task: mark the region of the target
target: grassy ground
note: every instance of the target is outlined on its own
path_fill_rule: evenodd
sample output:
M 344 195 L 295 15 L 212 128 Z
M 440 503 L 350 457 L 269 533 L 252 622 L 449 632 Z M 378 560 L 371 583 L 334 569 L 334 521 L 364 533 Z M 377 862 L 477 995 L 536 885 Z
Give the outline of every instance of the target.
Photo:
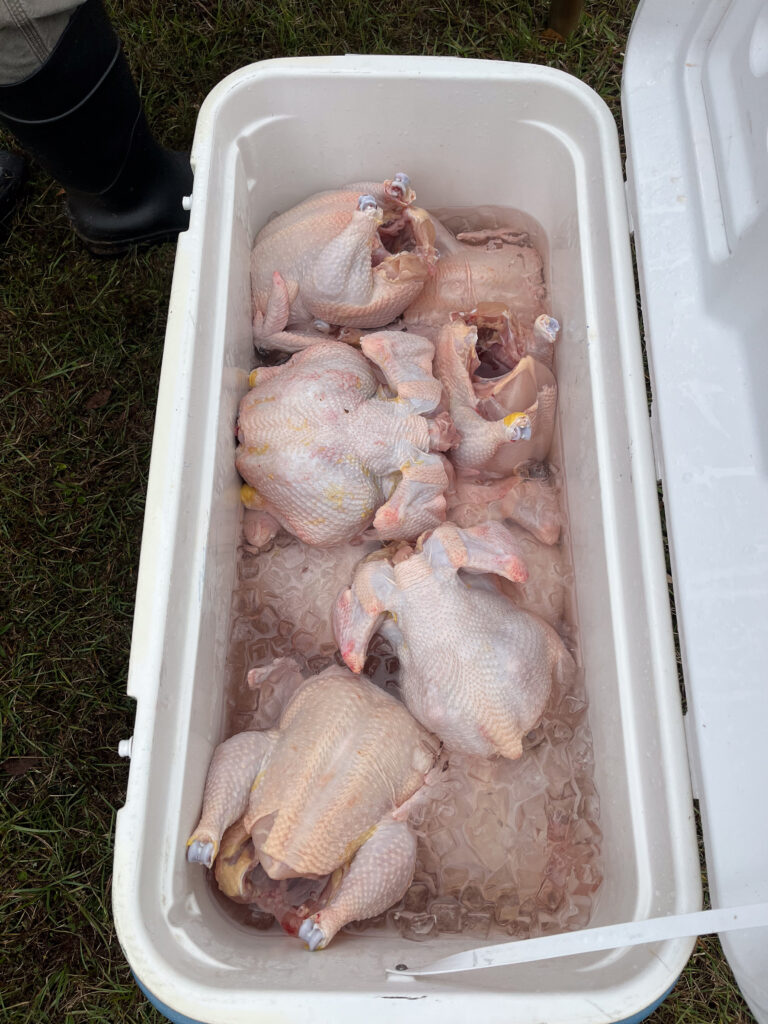
M 9 1024 L 32 1022 L 157 1022 L 161 1019 L 136 990 L 114 934 L 109 910 L 114 816 L 123 799 L 127 768 L 116 756 L 118 740 L 131 734 L 133 707 L 124 694 L 136 571 L 165 316 L 174 256 L 173 246 L 104 263 L 86 255 L 68 228 L 58 187 L 37 171 L 0 254 L 2 383 L 0 437 L 2 654 L 0 783 L 2 849 L 0 931 L 0 1017 Z M 280 0 L 270 3 L 205 0 L 114 0 L 109 5 L 142 91 L 150 120 L 164 143 L 180 148 L 190 144 L 198 106 L 211 87 L 229 72 L 256 59 L 285 55 L 361 52 L 445 54 L 547 63 L 578 75 L 600 92 L 618 117 L 622 55 L 634 7 L 632 0 L 588 0 L 580 27 L 566 45 L 541 40 L 547 5 L 493 0 L 470 6 L 456 0 L 370 0 L 352 4 Z M 649 1019 L 656 1024 L 746 1024 L 751 1020 L 715 939 L 704 939 L 668 1002 Z

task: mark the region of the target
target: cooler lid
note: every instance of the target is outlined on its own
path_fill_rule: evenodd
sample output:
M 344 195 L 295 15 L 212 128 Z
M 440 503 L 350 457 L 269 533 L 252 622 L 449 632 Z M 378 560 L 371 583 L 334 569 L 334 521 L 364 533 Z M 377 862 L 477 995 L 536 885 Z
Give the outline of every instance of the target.
M 737 906 L 768 900 L 768 820 L 765 789 L 768 782 L 768 401 L 768 70 L 768 9 L 762 0 L 641 0 L 629 39 L 623 76 L 622 105 L 627 147 L 627 194 L 637 256 L 653 402 L 651 418 L 658 477 L 662 481 L 687 702 L 686 729 L 694 792 L 700 804 L 712 906 Z M 768 928 L 723 935 L 722 944 L 743 993 L 759 1023 L 768 1024 Z

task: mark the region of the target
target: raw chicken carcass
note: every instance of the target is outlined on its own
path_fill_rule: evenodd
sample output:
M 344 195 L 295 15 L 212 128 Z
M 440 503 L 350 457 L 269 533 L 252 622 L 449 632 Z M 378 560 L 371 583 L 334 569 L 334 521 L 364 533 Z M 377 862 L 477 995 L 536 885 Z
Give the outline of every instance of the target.
M 506 367 L 511 369 L 524 354 L 532 354 L 551 368 L 554 342 L 559 326 L 546 309 L 547 296 L 541 257 L 524 233 L 512 233 L 499 229 L 464 233 L 456 237 L 435 217 L 431 216 L 436 246 L 440 255 L 433 274 L 419 294 L 404 311 L 404 323 L 415 330 L 441 327 L 452 313 L 468 314 L 489 305 L 507 310 L 507 331 L 501 342 Z
M 394 649 L 401 663 L 401 686 L 404 702 L 416 718 L 445 742 L 449 750 L 488 757 L 499 754 L 512 759 L 522 755 L 522 737 L 536 726 L 545 708 L 554 678 L 569 678 L 574 669 L 573 660 L 555 630 L 540 618 L 518 608 L 485 580 L 470 583 L 458 572 L 493 573 L 514 581 L 525 581 L 528 572 L 508 531 L 499 523 L 492 522 L 463 531 L 448 523 L 437 528 L 411 556 L 394 564 L 386 557 L 371 556 L 358 566 L 351 587 L 339 596 L 334 611 L 334 630 L 344 662 L 354 671 L 361 671 L 370 638 L 378 629 Z
M 401 703 L 343 667 L 334 666 L 300 684 L 286 706 L 275 729 L 237 733 L 216 748 L 207 776 L 201 820 L 188 841 L 188 861 L 216 867 L 217 880 L 224 893 L 241 902 L 254 902 L 276 915 L 285 929 L 305 940 L 311 950 L 325 947 L 345 923 L 377 915 L 401 898 L 411 881 L 415 867 L 416 841 L 406 822 L 411 808 L 426 796 L 440 748 L 439 741 L 418 724 Z M 320 882 L 300 890 L 282 883 L 294 878 Z M 274 669 L 253 669 L 251 683 L 258 686 Z
M 268 223 L 257 236 L 251 256 L 251 274 L 254 339 L 259 348 L 297 351 L 323 340 L 334 327 L 379 328 L 392 322 L 420 292 L 436 260 L 431 221 L 426 212 L 411 205 L 415 196 L 406 175 L 400 174 L 382 184 L 363 182 L 315 195 Z M 396 242 L 407 237 L 408 247 L 390 253 L 383 242 Z
M 555 379 L 550 370 L 529 356 L 525 356 L 513 370 L 496 379 L 478 378 L 472 375 L 480 364 L 476 351 L 477 328 L 458 316 L 440 329 L 435 349 L 434 372 L 443 385 L 446 404 L 461 439 L 449 456 L 459 472 L 479 471 L 508 475 L 525 462 L 544 460 L 548 454 L 554 429 L 557 391 Z
M 281 525 L 307 544 L 328 547 L 357 537 L 372 524 L 381 539 L 413 538 L 445 520 L 445 491 L 448 481 L 442 458 L 433 452 L 448 448 L 455 438 L 447 413 L 428 420 L 423 414 L 437 409 L 441 387 L 431 374 L 433 350 L 432 343 L 413 334 L 380 332 L 366 336 L 361 345 L 366 356 L 342 342 L 324 342 L 298 353 L 282 366 L 258 368 L 251 373 L 252 388 L 240 404 L 236 466 L 248 485 L 241 492 L 246 506 L 260 512 L 260 522 L 249 526 L 251 541 L 267 542 Z M 390 398 L 376 376 L 372 363 L 378 364 L 394 396 Z

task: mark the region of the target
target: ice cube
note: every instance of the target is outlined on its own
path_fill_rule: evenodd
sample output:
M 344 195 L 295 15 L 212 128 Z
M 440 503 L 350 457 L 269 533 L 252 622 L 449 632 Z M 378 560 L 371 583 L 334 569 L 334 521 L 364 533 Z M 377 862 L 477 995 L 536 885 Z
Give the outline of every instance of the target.
M 393 911 L 392 919 L 400 934 L 404 938 L 417 941 L 422 941 L 434 937 L 438 930 L 435 916 L 430 913 L 414 913 L 406 911 Z
M 439 874 L 441 867 L 441 861 L 429 844 L 425 842 L 420 842 L 417 848 L 417 860 L 416 864 L 417 870 L 435 878 Z
M 231 612 L 233 616 L 246 615 L 252 615 L 258 607 L 260 602 L 258 592 L 256 588 L 242 588 L 234 591 L 231 603 Z
M 581 795 L 581 801 L 578 808 L 580 816 L 589 820 L 596 821 L 599 817 L 599 798 L 591 779 L 580 773 L 575 779 L 576 784 L 580 791 Z
M 536 898 L 539 905 L 547 911 L 554 913 L 563 902 L 564 894 L 564 889 L 553 882 L 551 878 L 545 878 L 538 891 Z
M 494 918 L 497 924 L 505 928 L 512 924 L 518 917 L 520 906 L 520 902 L 519 897 L 516 892 L 507 892 L 499 895 L 496 899 L 494 909 Z
M 266 605 L 262 604 L 253 616 L 252 621 L 254 630 L 263 637 L 269 637 L 275 635 L 277 631 L 278 618 L 272 608 Z
M 569 929 L 579 929 L 587 926 L 591 918 L 593 902 L 591 895 L 578 895 L 574 894 L 569 898 L 565 912 L 565 926 Z
M 494 776 L 494 765 L 488 758 L 473 757 L 468 760 L 466 768 L 467 773 L 470 778 L 485 783 L 490 783 Z
M 470 872 L 468 867 L 444 866 L 442 872 L 442 891 L 446 892 L 452 895 L 458 895 L 466 884 L 470 877 Z
M 538 793 L 526 800 L 523 806 L 523 820 L 521 830 L 531 837 L 536 838 L 545 836 L 547 828 L 546 809 L 547 798 L 545 793 Z
M 480 865 L 492 871 L 498 870 L 507 860 L 507 853 L 503 841 L 503 823 L 494 815 L 487 811 L 482 811 L 480 815 L 475 815 L 465 828 L 465 836 Z
M 255 626 L 254 621 L 254 617 L 250 615 L 242 615 L 234 620 L 230 633 L 230 639 L 232 643 L 239 643 L 246 642 L 252 639 L 256 636 L 258 631 Z
M 439 932 L 455 933 L 461 931 L 461 907 L 457 900 L 447 896 L 441 896 L 432 900 L 429 906 L 429 910 L 436 920 L 436 925 Z
M 492 916 L 489 910 L 483 911 L 469 911 L 464 916 L 462 928 L 462 933 L 481 938 L 487 938 L 490 928 L 492 920 Z
M 429 889 L 425 883 L 415 882 L 410 886 L 405 895 L 403 902 L 403 909 L 410 912 L 421 913 L 426 912 L 430 893 Z
M 555 744 L 560 744 L 568 742 L 573 737 L 574 733 L 572 726 L 566 721 L 560 718 L 554 718 L 548 723 L 547 732 L 551 740 Z
M 571 873 L 574 865 L 574 857 L 572 848 L 565 844 L 558 844 L 551 849 L 546 863 L 545 874 L 557 887 L 564 888 Z
M 566 694 L 563 698 L 557 710 L 563 716 L 568 716 L 574 725 L 575 721 L 582 717 L 586 709 L 587 705 L 585 700 L 573 694 Z
M 462 890 L 460 898 L 461 903 L 467 910 L 477 910 L 485 907 L 486 901 L 482 889 L 475 882 L 469 882 Z
M 526 939 L 532 936 L 532 922 L 530 918 L 518 918 L 511 922 L 506 928 L 507 932 L 512 938 L 519 939 Z
M 590 844 L 599 845 L 602 839 L 602 833 L 596 824 L 583 818 L 577 818 L 572 822 L 569 833 L 569 843 L 574 844 Z
M 247 660 L 250 668 L 259 667 L 266 665 L 274 658 L 272 645 L 269 640 L 263 638 L 252 642 L 247 645 Z
M 580 863 L 575 866 L 576 885 L 573 891 L 575 895 L 587 895 L 596 892 L 602 883 L 603 877 L 601 869 L 596 863 L 587 861 L 586 863 Z
M 547 828 L 547 840 L 552 843 L 558 843 L 564 841 L 569 834 L 571 821 L 573 816 L 573 800 L 552 800 L 546 805 Z
M 438 795 L 437 790 L 434 795 L 437 806 L 433 813 L 433 820 L 435 824 L 435 832 L 441 827 L 449 827 L 454 824 L 457 816 L 457 809 L 453 801 L 446 798 L 445 794 Z
M 310 656 L 315 653 L 317 646 L 315 638 L 305 630 L 297 630 L 292 636 L 291 641 L 293 650 L 298 652 L 306 657 Z
M 244 581 L 256 579 L 261 571 L 261 567 L 258 558 L 255 554 L 249 553 L 242 551 L 240 557 L 238 575 L 239 579 Z
M 308 560 L 312 558 L 312 552 L 305 545 L 297 543 L 293 543 L 285 546 L 282 550 L 282 565 L 287 569 L 296 569 L 305 566 Z
M 429 843 L 433 852 L 440 858 L 445 857 L 451 850 L 455 849 L 457 844 L 456 839 L 450 830 L 443 828 L 431 833 L 429 837 Z
M 542 909 L 539 912 L 537 920 L 538 928 L 538 934 L 543 935 L 554 934 L 563 931 L 563 923 L 559 915 L 556 913 Z

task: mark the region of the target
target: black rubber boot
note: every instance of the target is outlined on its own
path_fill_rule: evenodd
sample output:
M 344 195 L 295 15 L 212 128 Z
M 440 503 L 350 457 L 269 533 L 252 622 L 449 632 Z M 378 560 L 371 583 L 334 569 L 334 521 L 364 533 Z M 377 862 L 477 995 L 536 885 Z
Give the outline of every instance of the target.
M 181 208 L 182 196 L 192 193 L 192 174 L 188 154 L 172 152 L 158 145 L 150 131 L 120 43 L 99 0 L 88 0 L 75 11 L 53 52 L 37 72 L 20 82 L 0 87 L 0 121 L 66 190 L 68 211 L 73 227 L 92 252 L 102 255 L 119 255 L 135 244 L 152 244 L 170 240 L 187 227 L 189 214 Z

